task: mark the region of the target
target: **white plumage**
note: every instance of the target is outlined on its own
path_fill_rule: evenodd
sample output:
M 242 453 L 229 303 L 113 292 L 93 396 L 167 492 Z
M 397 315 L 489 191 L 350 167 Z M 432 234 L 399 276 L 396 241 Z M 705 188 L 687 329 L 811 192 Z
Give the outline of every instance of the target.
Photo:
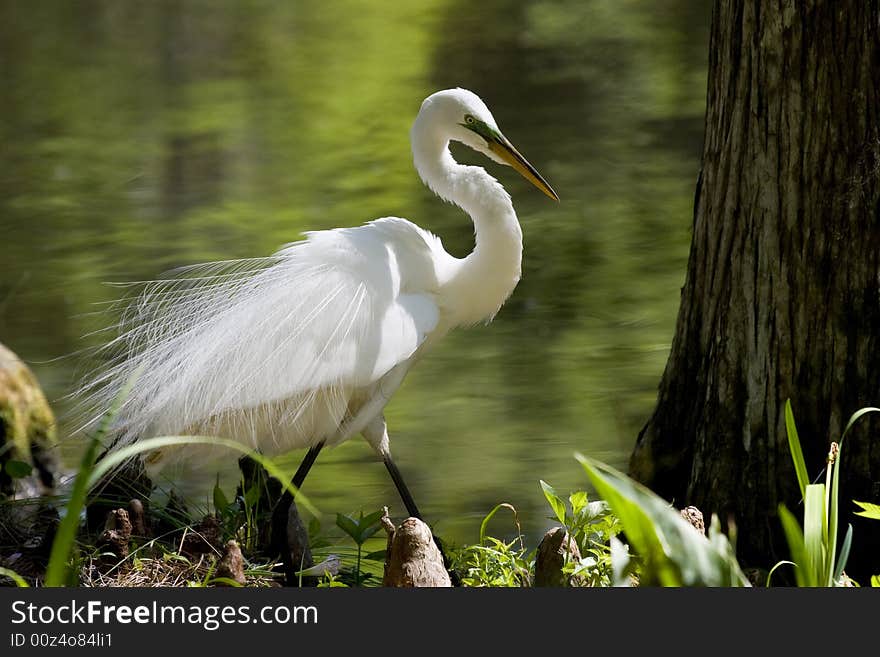
M 411 130 L 414 163 L 421 177 L 439 196 L 462 207 L 473 219 L 477 246 L 462 260 L 446 253 L 439 238 L 404 219 L 391 216 L 357 227 L 314 232 L 267 258 L 204 264 L 178 270 L 170 278 L 150 283 L 122 315 L 119 336 L 105 347 L 113 357 L 107 368 L 85 384 L 82 392 L 91 408 L 105 409 L 135 372 L 139 373 L 116 418 L 114 429 L 120 446 L 149 436 L 189 434 L 219 435 L 240 441 L 269 454 L 322 443 L 332 446 L 360 432 L 386 460 L 390 456 L 383 409 L 415 360 L 452 327 L 492 319 L 519 280 L 523 237 L 513 207 L 503 187 L 481 168 L 456 164 L 448 149 L 449 140 L 458 140 L 499 162 L 510 164 L 551 197 L 556 194 L 500 133 L 492 115 L 480 99 L 468 90 L 454 89 L 435 93 L 425 100 Z M 168 459 L 156 453 L 147 461 L 158 467 Z

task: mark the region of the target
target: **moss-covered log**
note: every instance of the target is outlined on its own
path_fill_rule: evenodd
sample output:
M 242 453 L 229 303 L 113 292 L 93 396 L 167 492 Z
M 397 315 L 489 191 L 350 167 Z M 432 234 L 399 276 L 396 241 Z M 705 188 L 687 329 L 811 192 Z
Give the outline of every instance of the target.
M 0 494 L 15 495 L 19 483 L 38 484 L 38 492 L 52 489 L 56 482 L 59 461 L 57 451 L 56 421 L 51 408 L 40 386 L 32 372 L 18 356 L 0 343 Z

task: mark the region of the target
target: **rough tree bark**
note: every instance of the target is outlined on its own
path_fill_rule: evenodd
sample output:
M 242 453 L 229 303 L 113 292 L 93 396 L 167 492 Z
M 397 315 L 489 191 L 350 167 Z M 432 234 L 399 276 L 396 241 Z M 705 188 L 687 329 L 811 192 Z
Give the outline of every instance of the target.
M 767 566 L 786 553 L 775 508 L 782 501 L 798 515 L 802 512 L 784 427 L 784 402 L 790 397 L 812 477 L 821 473 L 830 441 L 838 439 L 851 413 L 866 405 L 880 406 L 880 67 L 880 4 L 876 1 L 715 0 L 712 19 L 703 165 L 696 189 L 692 245 L 675 335 L 653 416 L 641 432 L 630 463 L 630 473 L 678 505 L 691 504 L 737 521 L 739 559 L 752 565 Z M 843 446 L 842 520 L 854 524 L 854 545 L 848 571 L 854 578 L 880 568 L 880 523 L 853 517 L 851 499 L 880 502 L 880 422 L 864 420 Z

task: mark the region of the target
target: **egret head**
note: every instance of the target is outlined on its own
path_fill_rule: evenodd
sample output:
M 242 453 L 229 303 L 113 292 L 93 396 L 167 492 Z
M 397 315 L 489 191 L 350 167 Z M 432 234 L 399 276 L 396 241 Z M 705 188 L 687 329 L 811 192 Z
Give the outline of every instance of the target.
M 460 142 L 481 153 L 496 162 L 511 166 L 544 193 L 554 200 L 559 201 L 557 194 L 537 171 L 517 150 L 501 132 L 491 112 L 482 100 L 473 92 L 460 88 L 438 91 L 427 98 L 422 105 L 419 116 L 427 119 L 449 139 Z

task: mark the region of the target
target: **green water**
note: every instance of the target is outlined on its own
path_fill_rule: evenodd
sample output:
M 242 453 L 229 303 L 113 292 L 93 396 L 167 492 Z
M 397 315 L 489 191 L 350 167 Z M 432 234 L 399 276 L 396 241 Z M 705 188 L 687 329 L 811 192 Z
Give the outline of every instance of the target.
M 438 532 L 455 541 L 476 541 L 480 518 L 499 501 L 515 504 L 531 542 L 548 523 L 539 478 L 566 492 L 587 485 L 573 452 L 579 451 L 624 468 L 636 435 L 651 411 L 669 346 L 686 262 L 702 132 L 709 10 L 693 0 L 628 1 L 624 0 L 359 2 L 355 1 L 0 2 L 0 70 L 4 81 L 0 118 L 0 340 L 30 363 L 61 417 L 62 436 L 68 432 L 64 414 L 78 361 L 66 356 L 96 341 L 83 336 L 107 321 L 93 313 L 118 292 L 103 282 L 149 279 L 172 267 L 200 261 L 267 255 L 305 230 L 354 225 L 384 215 L 405 216 L 441 235 L 449 251 L 461 256 L 473 245 L 468 217 L 430 195 L 412 169 L 407 132 L 423 98 L 435 90 L 460 85 L 481 94 L 506 134 L 557 190 L 562 200 L 555 205 L 509 169 L 486 164 L 512 193 L 524 230 L 523 280 L 493 323 L 454 333 L 414 369 L 387 409 L 393 452 L 424 514 Z M 404 510 L 384 469 L 361 439 L 322 454 L 305 487 L 314 503 L 331 513 L 388 506 L 399 517 Z M 197 499 L 207 499 L 216 469 L 178 482 Z M 231 493 L 235 468 L 225 467 L 222 478 Z M 68 459 L 79 449 L 75 438 L 63 445 Z M 479 156 L 457 149 L 459 159 L 478 163 Z M 505 518 L 496 533 L 512 529 Z

